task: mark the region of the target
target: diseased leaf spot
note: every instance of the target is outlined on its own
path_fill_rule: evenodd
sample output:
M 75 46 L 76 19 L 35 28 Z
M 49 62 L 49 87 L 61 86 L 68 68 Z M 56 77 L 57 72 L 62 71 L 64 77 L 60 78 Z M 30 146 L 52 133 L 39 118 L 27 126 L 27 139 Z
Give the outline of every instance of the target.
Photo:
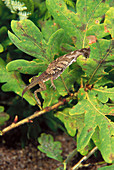
M 108 125 L 108 128 L 112 127 L 110 126 L 112 125 Z
M 104 28 L 104 32 L 107 32 L 105 33 L 109 32 L 109 31 L 105 25 Z
M 89 40 L 89 44 L 91 44 L 96 43 L 97 39 L 96 36 L 92 35 L 91 35 L 86 38 Z
M 21 70 L 22 68 L 23 67 L 18 67 L 18 70 Z
M 114 160 L 114 154 L 111 153 L 109 157 L 111 160 Z
M 86 9 L 84 6 L 83 10 L 85 11 Z
M 74 127 L 74 123 L 72 122 L 71 121 L 70 125 L 73 129 Z
M 96 19 L 95 24 L 98 24 L 99 22 L 99 20 L 97 20 Z
M 66 116 L 65 119 L 66 120 L 70 119 Z
M 47 93 L 45 93 L 45 96 L 47 96 Z
M 89 132 L 93 130 L 91 127 L 90 129 L 86 130 Z

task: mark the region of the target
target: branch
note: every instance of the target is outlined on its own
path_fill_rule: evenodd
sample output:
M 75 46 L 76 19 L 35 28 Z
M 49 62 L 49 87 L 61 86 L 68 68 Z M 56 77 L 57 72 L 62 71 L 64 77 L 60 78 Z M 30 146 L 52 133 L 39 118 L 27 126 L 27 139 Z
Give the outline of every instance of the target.
M 95 154 L 95 151 L 99 148 L 95 147 L 85 156 L 76 164 L 75 163 L 75 167 L 74 165 L 71 170 L 75 170 L 83 166 L 83 163 L 82 165 L 83 161 L 86 161 L 94 152 Z
M 17 127 L 19 127 L 19 126 L 24 124 L 27 123 L 31 122 L 31 120 L 37 117 L 38 117 L 43 114 L 52 110 L 56 109 L 60 106 L 66 104 L 64 103 L 69 102 L 72 97 L 68 97 L 67 99 L 63 99 L 54 105 L 49 107 L 47 107 L 40 111 L 37 111 L 32 115 L 16 123 L 14 121 L 12 124 L 5 128 L 1 131 L 0 132 L 0 136 L 4 135 L 5 133 Z

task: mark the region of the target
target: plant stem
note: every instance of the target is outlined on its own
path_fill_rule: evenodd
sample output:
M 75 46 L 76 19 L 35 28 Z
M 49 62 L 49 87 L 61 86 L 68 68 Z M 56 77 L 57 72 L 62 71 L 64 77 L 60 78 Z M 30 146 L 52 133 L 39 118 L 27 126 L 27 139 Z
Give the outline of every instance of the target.
M 71 170 L 75 170 L 79 168 L 80 166 L 81 168 L 83 164 L 82 163 L 82 162 L 87 160 L 94 152 L 95 154 L 95 151 L 99 148 L 95 147 L 85 156 L 76 164 L 71 168 Z
M 1 131 L 0 132 L 0 136 L 1 136 L 7 132 L 17 127 L 18 127 L 23 124 L 28 123 L 32 123 L 32 121 L 31 120 L 35 118 L 41 116 L 39 115 L 45 114 L 45 113 L 58 108 L 59 106 L 63 105 L 68 102 L 70 101 L 70 99 L 74 96 L 70 97 L 72 96 L 69 97 L 65 99 L 60 100 L 59 102 L 52 106 L 44 108 L 43 110 L 39 111 L 37 111 L 32 115 L 16 123 L 14 122 L 9 126 L 5 128 Z

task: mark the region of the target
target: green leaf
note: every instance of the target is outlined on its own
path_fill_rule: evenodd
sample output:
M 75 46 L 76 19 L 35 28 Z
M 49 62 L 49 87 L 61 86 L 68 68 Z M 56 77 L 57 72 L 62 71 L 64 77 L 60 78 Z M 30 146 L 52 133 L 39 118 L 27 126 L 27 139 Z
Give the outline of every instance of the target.
M 52 35 L 54 33 L 58 30 L 59 26 L 53 21 L 55 20 L 48 20 L 44 22 L 41 29 L 42 30 L 42 34 L 44 38 L 48 41 L 49 39 Z M 47 32 L 47 30 L 48 30 L 48 31 Z
M 109 98 L 113 101 L 114 99 L 114 88 L 100 87 L 98 88 L 93 88 L 93 94 L 97 96 L 98 100 L 99 100 L 103 103 L 104 103 L 108 102 Z
M 68 92 L 67 91 L 65 87 L 66 86 L 70 91 L 72 88 L 72 91 L 74 86 L 74 82 L 76 82 L 80 84 L 80 78 L 82 74 L 83 73 L 81 69 L 77 64 L 78 63 L 73 63 L 72 65 L 72 69 L 68 68 L 64 71 L 62 75 L 62 80 L 60 76 L 55 82 L 55 84 L 60 95 L 67 95 Z
M 2 45 L 0 43 L 0 52 L 1 54 L 4 50 Z
M 6 26 L 2 26 L 0 29 L 0 36 L 1 34 L 0 38 L 0 42 L 3 42 L 4 40 L 5 38 L 6 40 L 7 28 Z
M 15 72 L 8 72 L 6 69 L 6 65 L 4 61 L 0 58 L 0 82 L 2 83 L 6 83 L 2 85 L 2 90 L 6 92 L 7 91 L 12 91 L 21 96 L 22 96 L 22 92 L 23 90 L 22 86 L 25 86 L 24 82 L 22 81 L 19 73 Z M 25 94 L 24 97 L 31 105 L 35 105 L 36 103 L 36 102 L 33 96 L 30 92 L 29 92 Z
M 10 71 L 17 71 L 24 74 L 37 74 L 42 71 L 42 72 L 45 71 L 45 70 L 47 67 L 45 63 L 46 62 L 41 61 L 43 60 L 38 59 L 30 61 L 29 61 L 22 59 L 18 59 L 20 60 L 15 60 L 8 63 L 6 67 L 7 70 Z
M 81 89 L 80 92 L 79 99 L 81 95 L 82 96 L 83 96 L 79 102 L 69 111 L 69 114 L 74 115 L 85 113 L 84 125 L 82 130 L 80 134 L 78 134 L 78 140 L 77 147 L 78 151 L 82 152 L 83 154 L 83 149 L 85 148 L 92 137 L 94 133 L 96 133 L 96 131 L 95 131 L 97 126 L 99 127 L 99 132 L 100 136 L 99 139 L 100 144 L 98 147 L 101 152 L 102 155 L 106 162 L 107 162 L 111 163 L 113 158 L 113 151 L 114 147 L 113 142 L 113 138 L 112 137 L 114 133 L 114 129 L 113 131 L 114 126 L 110 120 L 104 115 L 113 112 L 113 109 L 110 108 L 106 105 L 104 105 L 98 101 L 98 99 L 91 90 L 89 93 L 85 92 L 85 94 Z M 93 137 L 93 140 L 95 143 L 94 139 Z
M 95 35 L 97 39 L 101 39 L 101 38 L 106 36 L 109 35 L 109 32 L 106 32 L 105 24 L 99 24 L 97 25 L 93 25 L 88 29 L 87 33 L 88 37 L 90 35 Z
M 100 22 L 102 19 L 102 17 L 107 10 L 109 9 L 109 5 L 107 1 L 103 2 L 100 0 L 97 1 L 93 3 L 92 4 L 91 0 L 85 1 L 87 0 L 77 1 L 76 8 L 77 13 L 75 13 L 67 9 L 67 7 L 64 1 L 62 0 L 57 0 L 59 1 L 53 0 L 48 0 L 46 1 L 48 9 L 52 16 L 54 17 L 55 21 L 56 22 L 63 28 L 67 35 L 68 35 L 73 39 L 74 39 L 78 48 L 81 48 L 84 44 L 86 45 L 87 43 L 86 38 L 86 34 L 87 30 L 92 26 L 90 25 L 95 25 L 95 22 L 96 20 Z M 97 32 L 99 30 L 96 30 L 96 34 Z
M 78 26 L 82 26 L 78 24 L 80 23 L 79 20 L 79 16 L 75 15 L 76 14 L 67 9 L 67 7 L 64 1 L 60 0 L 56 1 L 55 0 L 53 1 L 48 0 L 46 1 L 49 12 L 51 13 L 55 20 L 55 22 L 59 23 L 60 26 L 62 26 L 60 27 L 64 29 L 67 34 L 70 34 L 70 36 L 74 37 L 74 34 L 76 38 L 80 43 L 80 38 L 82 38 L 83 40 L 80 30 L 74 25 L 76 24 Z M 80 44 L 79 48 L 83 45 L 81 44 Z
M 114 123 L 112 122 L 110 122 L 109 126 L 106 121 L 104 121 L 100 123 L 101 125 L 95 129 L 95 133 L 93 134 L 92 138 L 95 144 L 101 152 L 102 155 L 104 159 L 108 162 L 112 162 L 114 159 L 114 141 L 113 137 L 114 133 Z M 105 137 L 106 136 L 108 137 Z
M 54 159 L 59 161 L 62 162 L 63 160 L 62 156 L 61 155 L 62 152 L 61 147 L 61 143 L 57 141 L 55 143 L 52 136 L 50 135 L 48 135 L 44 133 L 43 134 L 42 132 L 41 137 L 38 138 L 38 142 L 41 144 L 38 146 L 38 149 L 42 152 L 46 153 L 47 156 Z
M 55 116 L 61 120 L 64 124 L 69 134 L 69 135 L 74 136 L 75 136 L 77 128 L 79 133 L 80 130 L 81 132 L 81 127 L 84 127 L 82 126 L 83 124 L 84 118 L 84 114 L 80 115 L 70 115 L 69 112 L 70 108 L 67 108 L 62 111 L 59 111 L 55 114 L 53 115 Z
M 0 112 L 3 112 L 4 111 L 4 107 L 2 106 L 0 106 Z
M 112 18 L 113 15 L 114 7 L 110 7 L 110 9 L 106 12 L 104 24 L 106 25 L 106 30 L 104 31 L 109 32 L 111 32 L 109 33 L 113 36 L 111 37 L 114 38 L 114 31 L 112 27 L 113 23 L 113 16 Z
M 4 112 L 4 107 L 2 106 L 0 106 L 0 126 L 3 125 L 4 125 L 5 121 L 7 121 L 9 119 L 9 115 L 8 114 Z
M 103 167 L 98 168 L 98 170 L 113 170 L 114 168 L 114 164 L 112 165 L 111 165 Z
M 23 21 L 17 22 L 16 21 L 15 27 L 12 23 L 12 28 L 16 35 L 15 38 L 19 37 L 20 33 L 21 34 L 21 38 L 23 43 L 31 44 L 30 42 L 35 40 L 38 41 L 40 54 L 39 54 L 38 58 L 41 54 L 41 59 L 44 63 L 43 67 L 44 65 L 50 64 L 48 62 L 53 60 L 55 55 L 57 55 L 59 51 L 61 40 L 61 39 L 65 40 L 65 36 L 63 36 L 63 30 L 64 28 L 64 32 L 66 36 L 67 35 L 69 34 L 73 41 L 74 42 L 75 40 L 74 35 L 76 35 L 77 39 L 78 47 L 82 47 L 81 42 L 80 44 L 81 41 L 83 45 L 89 43 L 86 40 L 86 33 L 90 34 L 94 34 L 98 32 L 99 32 L 99 37 L 97 38 L 100 38 L 106 34 L 102 34 L 102 30 L 104 30 L 104 26 L 102 25 L 97 25 L 93 24 L 95 27 L 94 32 L 92 32 L 91 27 L 89 27 L 90 22 L 91 18 L 91 14 L 88 10 L 87 7 L 84 11 L 84 16 L 80 12 L 82 6 L 83 8 L 83 3 L 78 2 L 77 5 L 77 12 L 76 14 L 67 9 L 67 7 L 64 1 L 60 0 L 56 3 L 52 2 L 52 4 L 47 0 L 47 5 L 48 7 L 51 11 L 53 16 L 55 16 L 55 21 L 59 23 L 59 24 L 63 29 L 61 29 L 57 30 L 56 32 L 52 34 L 47 45 L 46 43 L 42 44 L 41 49 L 40 51 L 40 49 L 41 41 L 45 42 L 41 33 L 38 29 L 39 28 L 35 28 L 34 34 L 32 36 L 32 41 L 30 36 L 31 34 L 30 26 L 34 28 L 34 24 L 30 24 L 32 23 L 28 20 L 25 20 L 25 24 Z M 67 95 L 68 91 L 65 89 L 73 89 L 73 85 L 76 80 L 80 85 L 80 78 L 83 73 L 80 68 L 76 65 L 76 67 L 72 67 L 70 71 L 70 69 L 66 69 L 62 75 L 63 79 L 62 82 L 60 77 L 56 80 L 54 82 L 56 86 L 57 90 L 57 94 L 56 93 L 55 101 L 57 101 L 59 96 L 62 95 Z M 78 64 L 82 67 L 83 71 L 86 71 L 87 77 L 90 77 L 93 73 L 99 63 L 99 59 L 103 58 L 101 57 L 103 56 L 99 56 L 99 52 L 101 49 L 102 55 L 107 52 L 106 51 L 108 48 L 110 42 L 105 40 L 100 40 L 100 50 L 97 43 L 92 44 L 91 47 L 91 58 L 88 63 L 87 61 L 82 59 L 78 59 Z M 41 71 L 46 71 L 44 67 L 41 68 L 39 64 L 37 69 L 36 67 L 37 67 L 36 63 L 34 64 L 31 62 L 28 63 L 24 61 L 18 61 L 21 63 L 15 63 L 14 60 L 12 64 L 12 62 L 7 65 L 7 69 L 12 70 L 15 68 L 16 70 L 20 69 L 19 71 L 22 73 L 34 74 L 41 69 Z M 49 89 L 45 92 L 42 92 L 42 96 L 44 100 L 44 105 L 50 103 L 51 105 L 54 101 L 53 93 L 54 94 L 55 93 L 52 88 L 50 95 L 47 96 L 48 93 L 50 89 L 49 90 L 50 83 L 47 83 L 47 89 Z M 108 7 L 107 3 L 103 3 L 99 2 L 95 3 L 98 5 L 97 11 L 94 5 L 95 12 L 94 14 L 97 18 L 98 16 L 98 11 L 100 11 L 101 7 L 103 8 L 103 12 L 107 11 Z M 94 81 L 99 78 L 97 76 L 105 75 L 109 74 L 103 70 L 105 69 L 103 68 L 96 72 L 98 73 L 95 78 L 95 75 L 93 81 Z M 89 24 L 87 25 L 88 29 L 87 28 L 85 33 L 86 24 L 87 24 L 86 20 L 88 20 Z M 80 20 L 79 19 L 79 15 L 83 17 L 82 21 Z M 33 66 L 29 70 L 29 63 Z M 48 60 L 43 60 L 47 55 Z M 53 11 L 56 6 L 57 11 Z M 62 22 L 63 18 L 66 22 Z M 29 49 L 33 49 L 32 45 Z M 86 15 L 86 12 L 88 12 L 88 15 Z M 80 27 L 83 25 L 84 24 L 83 28 Z M 35 38 L 39 36 L 41 38 Z M 67 39 L 69 39 L 69 36 L 67 36 Z M 102 12 L 99 14 L 102 15 Z M 50 28 L 50 24 L 49 22 L 49 26 Z M 25 32 L 23 35 L 23 31 Z M 72 45 L 72 49 L 74 48 Z M 95 48 L 96 46 L 96 50 L 95 52 Z M 92 68 L 91 70 L 90 72 L 90 68 Z M 46 34 L 46 30 L 45 33 L 43 34 Z M 59 92 L 60 95 L 58 95 Z M 89 1 L 88 4 L 90 3 Z M 89 19 L 90 16 L 90 21 Z M 24 35 L 24 40 L 23 38 Z M 44 57 L 43 55 L 44 52 Z M 82 23 L 83 20 L 83 24 Z
M 107 50 L 109 49 L 110 45 L 110 41 L 108 40 L 99 40 L 99 43 L 93 43 L 90 48 L 91 49 L 90 58 L 88 60 L 84 61 L 77 59 L 77 63 L 81 66 L 83 70 L 86 74 L 86 78 L 87 76 L 89 80 L 89 83 L 93 84 L 97 79 L 98 81 L 101 76 L 103 76 L 110 74 L 105 71 L 107 62 L 109 67 L 110 64 L 110 67 L 113 61 L 113 58 L 110 58 L 110 56 L 107 56 L 107 58 L 104 57 L 107 55 Z
M 0 126 L 4 125 L 5 122 L 10 118 L 8 114 L 4 112 L 0 112 Z
M 64 0 L 66 4 L 74 8 L 75 7 L 75 3 L 71 0 Z
M 15 35 L 9 31 L 8 32 L 9 37 L 14 44 L 21 50 L 26 53 L 39 59 L 46 60 L 48 62 L 47 58 L 45 54 L 46 43 L 43 38 L 42 34 L 38 28 L 36 27 L 32 21 L 28 20 L 14 21 L 14 19 L 11 23 L 11 27 L 13 31 L 15 34 Z
M 2 26 L 0 29 L 0 53 L 1 53 L 8 48 L 9 45 L 11 45 L 11 42 L 7 36 L 7 27 L 6 26 Z
M 43 100 L 44 98 L 43 106 L 46 107 L 50 106 L 58 102 L 58 99 L 60 95 L 58 91 L 53 89 L 53 87 L 51 87 L 51 82 L 49 81 L 45 83 L 46 85 L 46 91 L 43 91 L 41 92 L 42 96 Z
M 87 0 L 89 1 L 85 0 L 81 0 L 83 1 L 77 1 L 77 5 L 76 3 L 77 9 L 77 13 L 79 13 L 80 17 L 83 20 L 81 21 L 86 23 L 88 21 L 90 25 L 90 22 L 92 26 L 93 25 L 97 19 L 98 20 L 101 21 L 102 19 L 102 17 L 106 12 L 109 8 L 109 2 L 107 1 L 104 2 L 100 0 L 95 1 Z
M 52 35 L 49 40 L 47 46 L 48 44 L 47 53 L 48 57 L 52 63 L 53 59 L 54 61 L 54 56 L 58 53 L 60 48 L 60 44 L 61 44 L 63 39 L 64 31 L 63 29 L 60 29 L 58 30 L 54 33 Z

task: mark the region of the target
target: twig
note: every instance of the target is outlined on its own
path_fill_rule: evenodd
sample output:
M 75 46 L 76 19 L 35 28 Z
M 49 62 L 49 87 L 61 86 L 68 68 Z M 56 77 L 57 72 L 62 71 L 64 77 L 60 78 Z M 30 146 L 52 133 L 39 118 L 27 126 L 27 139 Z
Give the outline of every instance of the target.
M 58 108 L 60 106 L 65 104 L 65 103 L 70 101 L 71 97 L 66 98 L 68 99 L 64 99 L 60 101 L 54 105 L 49 107 L 47 107 L 40 111 L 37 111 L 32 115 L 16 123 L 13 122 L 11 125 L 5 128 L 1 131 L 0 132 L 0 136 L 1 136 L 7 132 L 17 127 L 18 127 L 23 124 L 31 122 L 31 120 L 45 113 Z
M 82 162 L 87 160 L 94 152 L 95 154 L 95 151 L 99 148 L 95 147 L 85 156 L 76 164 L 71 168 L 71 170 L 75 170 L 79 168 L 80 166 L 81 168 L 83 164 L 82 163 Z

